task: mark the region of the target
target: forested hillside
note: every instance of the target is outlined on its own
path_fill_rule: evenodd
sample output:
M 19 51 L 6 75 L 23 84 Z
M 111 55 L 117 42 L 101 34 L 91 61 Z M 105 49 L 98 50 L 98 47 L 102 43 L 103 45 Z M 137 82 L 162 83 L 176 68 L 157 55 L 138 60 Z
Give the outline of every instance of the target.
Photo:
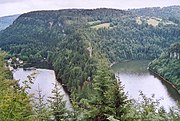
M 138 16 L 143 16 L 158 17 L 168 19 L 173 19 L 174 17 L 174 20 L 180 20 L 179 9 L 180 6 L 178 5 L 174 6 L 170 6 L 161 8 L 159 7 L 148 8 L 134 9 L 129 10 L 135 14 L 140 15 Z
M 20 15 L 11 15 L 13 16 L 8 16 L 0 17 L 0 31 L 4 29 L 13 23 L 13 21 Z
M 168 80 L 176 86 L 179 92 L 180 92 L 180 42 L 178 42 L 173 44 L 172 44 L 168 50 L 162 53 L 160 57 L 156 59 L 150 64 L 150 68 L 154 71 L 156 72 Z
M 91 87 L 86 92 L 86 94 L 91 97 L 89 99 L 81 97 L 81 103 L 75 101 L 76 95 L 72 95 L 72 103 L 74 110 L 70 111 L 65 108 L 65 101 L 62 100 L 63 96 L 60 93 L 59 87 L 58 89 L 56 84 L 55 87 L 52 91 L 52 95 L 47 101 L 51 104 L 50 106 L 44 103 L 44 97 L 41 93 L 41 90 L 38 90 L 38 97 L 34 97 L 26 91 L 30 88 L 29 84 L 32 84 L 32 78 L 29 76 L 29 80 L 25 80 L 22 87 L 20 87 L 17 81 L 11 79 L 11 73 L 5 65 L 4 57 L 6 57 L 6 53 L 1 51 L 0 54 L 0 103 L 0 117 L 1 121 L 47 121 L 62 121 L 99 121 L 126 120 L 130 121 L 139 120 L 163 120 L 178 121 L 180 117 L 178 109 L 172 109 L 170 113 L 168 113 L 162 108 L 158 109 L 157 113 L 158 102 L 152 99 L 148 98 L 141 94 L 143 101 L 139 102 L 131 102 L 123 92 L 123 88 L 116 84 L 118 83 L 110 77 L 111 74 L 107 65 L 107 62 L 104 60 L 99 61 L 97 69 L 97 74 L 94 78 L 93 84 L 85 84 Z
M 150 65 L 150 68 L 154 71 L 161 75 L 161 76 L 165 78 L 171 82 L 176 86 L 179 91 L 180 87 L 180 82 L 179 78 L 180 73 L 179 70 L 180 66 L 179 55 L 179 47 L 180 49 L 179 43 L 174 43 L 167 49 L 165 49 L 158 58 L 153 61 Z M 139 20 L 141 21 L 149 19 L 151 23 L 158 23 L 162 25 L 175 24 L 179 27 L 180 21 L 180 13 L 179 15 L 180 10 L 180 6 L 171 6 L 162 8 L 158 7 L 150 8 L 134 9 L 130 10 L 130 11 L 138 16 L 142 16 L 138 18 L 138 22 Z M 176 42 L 179 42 L 180 36 L 180 30 L 177 30 L 179 31 L 175 34 L 177 35 L 176 37 L 178 41 Z M 164 18 L 165 20 L 166 21 L 162 22 Z M 169 39 L 166 40 L 170 40 L 170 37 Z M 167 34 L 168 36 L 170 35 L 168 34 Z M 167 48 L 167 46 L 165 47 Z
M 141 23 L 137 22 L 137 16 L 130 13 L 126 11 L 115 10 L 109 9 L 97 9 L 95 10 L 66 10 L 54 11 L 34 12 L 22 15 L 15 21 L 16 22 L 1 34 L 1 40 L 5 41 L 1 41 L 1 45 L 3 45 L 3 49 L 8 50 L 11 48 L 11 52 L 17 54 L 21 53 L 22 59 L 32 61 L 37 59 L 42 59 L 40 56 L 47 57 L 47 51 L 43 51 L 46 47 L 47 43 L 49 45 L 47 50 L 51 49 L 55 49 L 56 43 L 60 42 L 69 35 L 73 35 L 70 33 L 77 33 L 79 37 L 83 35 L 91 36 L 90 40 L 95 43 L 97 47 L 101 49 L 107 56 L 111 62 L 115 61 L 119 61 L 125 59 L 152 59 L 156 57 L 161 53 L 163 48 L 167 48 L 171 43 L 178 41 L 179 35 L 179 24 L 169 24 L 165 25 L 160 23 L 156 26 L 149 25 L 146 18 L 142 18 Z M 31 47 L 34 45 L 39 46 L 32 51 L 26 50 L 31 48 L 26 48 L 25 46 Z M 9 37 L 5 37 L 10 33 L 11 33 Z M 35 53 L 36 49 L 37 49 L 38 53 Z M 29 55 L 31 55 L 36 55 L 33 57 Z M 12 44 L 10 46 L 7 44 Z M 25 43 L 29 43 L 28 45 Z
M 124 60 L 130 60 L 134 59 L 138 60 L 143 59 L 153 59 L 159 56 L 161 52 L 175 42 L 178 42 L 180 31 L 180 25 L 170 20 L 167 21 L 172 24 L 162 24 L 166 21 L 163 17 L 161 22 L 155 25 L 153 24 L 149 24 L 149 18 L 142 18 L 138 19 L 138 16 L 129 11 L 125 11 L 113 9 L 107 9 L 103 8 L 101 9 L 86 10 L 80 9 L 72 9 L 53 11 L 40 11 L 32 12 L 20 15 L 8 28 L 0 32 L 0 48 L 10 53 L 14 57 L 18 57 L 27 63 L 47 62 L 51 64 L 55 72 L 57 80 L 62 83 L 65 89 L 69 92 L 74 110 L 73 116 L 76 119 L 83 111 L 84 115 L 84 120 L 95 120 L 102 121 L 107 120 L 108 117 L 115 118 L 121 120 L 134 120 L 134 116 L 138 120 L 146 119 L 149 120 L 153 119 L 154 117 L 159 118 L 161 114 L 163 114 L 162 118 L 166 119 L 170 116 L 169 120 L 174 119 L 162 109 L 156 112 L 156 107 L 153 102 L 149 101 L 151 106 L 145 104 L 147 99 L 143 96 L 145 102 L 142 102 L 142 108 L 144 112 L 140 110 L 136 111 L 136 107 L 141 105 L 133 105 L 128 101 L 126 96 L 123 91 L 123 89 L 116 81 L 110 69 L 110 62 L 118 62 Z M 177 114 L 174 118 L 179 118 Z
M 89 21 L 94 21 L 94 19 L 98 19 L 98 17 L 104 19 L 101 21 L 106 21 L 106 16 L 121 16 L 128 12 L 118 10 L 98 9 L 96 10 L 68 10 L 36 12 L 21 15 L 14 23 L 13 25 L 9 27 L 5 30 L 1 32 L 0 38 L 1 42 L 1 48 L 21 58 L 21 59 L 29 62 L 46 61 L 50 62 L 54 67 L 55 72 L 58 80 L 62 82 L 67 88 L 70 93 L 74 89 L 81 89 L 84 82 L 88 81 L 92 81 L 93 75 L 95 73 L 97 60 L 95 56 L 96 51 L 93 52 L 93 56 L 91 58 L 89 49 L 87 47 L 91 47 L 91 43 L 83 38 L 79 29 L 86 27 L 91 27 L 86 23 Z M 96 17 L 93 17 L 95 13 Z M 103 11 L 106 10 L 107 12 Z
M 178 41 L 180 29 L 178 24 L 159 25 L 155 26 L 149 25 L 143 20 L 141 24 L 136 21 L 137 16 L 134 15 L 128 11 L 117 10 L 113 9 L 97 9 L 93 10 L 73 9 L 68 10 L 50 11 L 40 11 L 27 13 L 22 15 L 15 20 L 13 24 L 6 29 L 0 32 L 0 46 L 3 50 L 7 51 L 25 61 L 33 63 L 31 62 L 47 61 L 53 65 L 57 78 L 62 83 L 66 86 L 68 91 L 72 93 L 72 90 L 83 89 L 84 82 L 88 81 L 92 81 L 93 76 L 96 72 L 96 66 L 98 55 L 103 52 L 110 62 L 118 62 L 122 60 L 139 59 L 153 59 L 159 56 L 163 49 L 167 48 L 171 44 Z

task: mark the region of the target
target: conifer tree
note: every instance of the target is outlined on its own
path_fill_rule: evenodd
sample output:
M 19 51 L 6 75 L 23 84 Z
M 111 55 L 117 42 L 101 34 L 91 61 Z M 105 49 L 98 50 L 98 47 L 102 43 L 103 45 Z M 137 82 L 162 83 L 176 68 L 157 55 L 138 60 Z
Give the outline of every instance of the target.
M 68 116 L 68 112 L 65 106 L 66 102 L 67 101 L 63 101 L 63 95 L 59 94 L 61 93 L 59 87 L 57 83 L 54 84 L 54 89 L 52 91 L 52 96 L 48 98 L 50 99 L 48 100 L 50 103 L 51 114 L 53 115 L 55 121 L 62 121 L 67 120 L 69 115 Z
M 129 110 L 128 106 L 130 105 L 128 105 L 130 102 L 131 101 L 127 99 L 127 95 L 125 93 L 123 89 L 124 89 L 122 85 L 121 86 L 121 82 L 118 78 L 117 82 L 115 79 L 114 84 L 110 90 L 110 91 L 109 95 L 110 93 L 109 100 L 112 102 L 110 103 L 114 111 L 114 116 L 117 120 L 118 119 L 122 121 L 125 120 L 125 117 L 128 112 L 128 108 Z
M 14 80 L 10 80 L 11 78 L 10 71 L 6 68 L 4 66 L 4 58 L 6 54 L 6 53 L 0 51 L 0 120 L 3 121 L 18 121 L 31 120 L 33 115 L 32 107 L 31 103 L 32 99 L 30 95 L 28 95 L 27 90 L 26 92 L 27 86 L 23 86 L 23 87 L 18 86 L 18 82 Z
M 73 91 L 71 92 L 74 92 L 70 95 L 73 95 L 71 97 L 71 101 L 73 109 L 72 108 L 71 115 L 71 121 L 78 121 L 81 117 L 81 110 L 79 106 L 78 107 L 77 97 L 76 93 Z
M 108 71 L 109 69 L 106 61 L 105 60 L 101 60 L 98 66 L 97 73 L 95 77 L 94 78 L 93 82 L 93 86 L 95 93 L 95 94 L 92 99 L 88 102 L 89 104 L 90 105 L 86 107 L 88 107 L 91 109 L 84 113 L 84 118 L 87 120 L 98 120 L 96 121 L 106 120 L 107 116 L 107 114 L 110 114 L 111 112 L 111 110 L 108 94 L 113 82 L 112 82 L 110 74 Z
M 104 121 L 114 118 L 112 119 L 119 120 L 124 120 L 126 113 L 128 113 L 127 109 L 125 108 L 128 108 L 128 100 L 123 90 L 123 86 L 121 86 L 121 84 L 120 80 L 116 80 L 113 76 L 108 65 L 107 60 L 103 59 L 101 60 L 99 60 L 99 65 L 98 63 L 97 71 L 96 75 L 93 80 L 93 88 L 95 93 L 93 97 L 92 97 L 90 101 L 86 101 L 88 102 L 88 106 L 86 106 L 87 108 L 84 114 L 84 118 L 85 120 L 96 121 Z
M 50 120 L 49 118 L 50 114 L 49 116 L 49 111 L 47 107 L 47 102 L 46 104 L 44 99 L 45 95 L 42 95 L 42 91 L 39 87 L 38 85 L 38 91 L 37 89 L 38 94 L 38 98 L 37 96 L 35 102 L 35 106 L 34 110 L 36 114 L 36 120 L 39 121 Z

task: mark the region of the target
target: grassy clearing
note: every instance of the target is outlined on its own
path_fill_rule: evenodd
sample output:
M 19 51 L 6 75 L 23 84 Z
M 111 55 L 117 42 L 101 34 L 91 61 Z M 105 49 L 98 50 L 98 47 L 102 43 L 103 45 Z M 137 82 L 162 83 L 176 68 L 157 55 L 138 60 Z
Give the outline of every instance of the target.
M 154 27 L 158 26 L 159 24 L 168 25 L 178 25 L 174 23 L 174 22 L 161 19 L 162 18 L 152 17 L 136 17 L 136 23 L 140 25 L 144 22 L 148 24 L 148 25 L 152 25 Z
M 102 24 L 97 25 L 95 26 L 90 27 L 96 29 L 103 28 L 109 28 L 110 27 L 110 23 L 104 23 Z
M 164 24 L 162 25 L 176 25 L 176 26 L 178 25 L 171 21 L 167 21 L 162 23 Z
M 141 17 L 137 17 L 136 19 L 136 23 L 140 25 L 142 24 Z
M 93 25 L 94 24 L 98 24 L 102 22 L 99 20 L 95 21 L 88 22 L 88 24 Z
M 158 20 L 151 18 L 148 20 L 147 21 L 148 25 L 151 25 L 155 27 L 158 26 L 159 22 Z

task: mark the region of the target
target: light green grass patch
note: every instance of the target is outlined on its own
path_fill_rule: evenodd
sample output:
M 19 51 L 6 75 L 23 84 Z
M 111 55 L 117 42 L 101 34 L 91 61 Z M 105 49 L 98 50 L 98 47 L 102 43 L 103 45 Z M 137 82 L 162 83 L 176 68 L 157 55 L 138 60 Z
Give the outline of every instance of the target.
M 95 21 L 88 22 L 88 24 L 93 25 L 94 24 L 98 24 L 102 22 L 99 20 Z
M 141 17 L 136 17 L 136 23 L 140 25 L 142 24 Z
M 158 20 L 151 18 L 148 20 L 147 21 L 148 25 L 151 25 L 155 27 L 158 26 L 159 22 Z
M 97 25 L 95 26 L 90 27 L 96 29 L 103 28 L 109 28 L 110 27 L 110 23 L 104 23 L 102 24 Z

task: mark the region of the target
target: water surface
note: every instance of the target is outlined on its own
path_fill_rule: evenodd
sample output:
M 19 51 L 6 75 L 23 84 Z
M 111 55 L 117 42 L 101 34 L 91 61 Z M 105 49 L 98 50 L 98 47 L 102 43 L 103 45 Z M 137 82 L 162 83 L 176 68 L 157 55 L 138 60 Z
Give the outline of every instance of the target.
M 45 69 L 28 70 L 23 70 L 23 68 L 19 68 L 15 70 L 14 69 L 13 76 L 15 80 L 20 80 L 20 85 L 24 85 L 21 83 L 25 80 L 28 80 L 28 76 L 34 77 L 32 81 L 33 81 L 34 84 L 30 84 L 31 89 L 30 89 L 27 91 L 31 94 L 34 94 L 35 97 L 38 97 L 38 87 L 41 90 L 43 95 L 45 95 L 44 100 L 45 98 L 45 103 L 48 98 L 48 97 L 52 96 L 52 93 L 51 93 L 55 83 L 58 83 L 58 88 L 59 88 L 62 95 L 64 95 L 63 100 L 66 100 L 66 107 L 69 109 L 71 109 L 71 105 L 68 94 L 67 95 L 62 86 L 62 85 L 57 82 L 54 71 L 53 70 Z
M 112 68 L 117 77 L 122 81 L 122 85 L 124 85 L 124 91 L 128 93 L 128 97 L 131 98 L 138 100 L 139 96 L 141 90 L 147 97 L 151 97 L 154 93 L 156 99 L 163 99 L 161 100 L 160 101 L 160 105 L 165 107 L 166 111 L 167 109 L 168 111 L 169 107 L 175 106 L 177 105 L 176 101 L 180 100 L 180 97 L 177 91 L 170 85 L 165 82 L 161 79 L 153 75 L 147 70 L 148 64 L 151 61 L 146 60 L 142 61 L 132 61 L 124 62 L 117 64 L 113 65 Z

